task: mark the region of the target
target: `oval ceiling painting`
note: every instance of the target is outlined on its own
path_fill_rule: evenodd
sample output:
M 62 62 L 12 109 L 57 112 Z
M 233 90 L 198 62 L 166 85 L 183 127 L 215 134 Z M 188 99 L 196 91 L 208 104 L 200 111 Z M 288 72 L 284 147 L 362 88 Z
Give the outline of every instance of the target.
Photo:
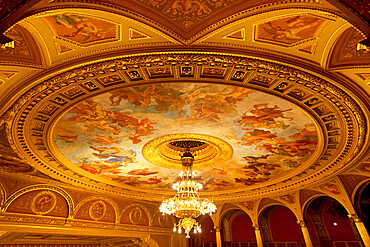
M 162 137 L 175 136 L 179 134 L 196 134 L 209 140 L 213 140 L 217 151 L 217 144 L 227 146 L 229 156 L 224 156 L 222 161 L 195 166 L 197 177 L 204 185 L 205 191 L 237 189 L 260 185 L 288 175 L 301 166 L 314 154 L 318 140 L 317 130 L 311 118 L 302 110 L 295 105 L 285 100 L 265 93 L 242 87 L 211 84 L 179 83 L 167 84 L 163 83 L 123 88 L 93 97 L 80 103 L 64 114 L 56 124 L 53 135 L 57 148 L 71 163 L 90 173 L 115 183 L 129 185 L 141 188 L 158 189 L 172 191 L 171 185 L 176 181 L 181 165 L 176 168 L 152 162 L 142 154 L 146 144 L 153 145 L 153 140 L 161 140 Z

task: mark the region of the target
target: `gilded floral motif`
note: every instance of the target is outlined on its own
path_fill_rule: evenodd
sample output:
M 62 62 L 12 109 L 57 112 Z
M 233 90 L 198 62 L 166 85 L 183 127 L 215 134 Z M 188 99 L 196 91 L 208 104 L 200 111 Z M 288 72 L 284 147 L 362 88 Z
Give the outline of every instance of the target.
M 158 0 L 139 0 L 142 2 L 156 9 L 168 17 L 175 22 L 187 29 L 189 28 L 198 22 L 214 13 L 216 11 L 236 1 L 237 0 L 174 0 L 170 1 Z

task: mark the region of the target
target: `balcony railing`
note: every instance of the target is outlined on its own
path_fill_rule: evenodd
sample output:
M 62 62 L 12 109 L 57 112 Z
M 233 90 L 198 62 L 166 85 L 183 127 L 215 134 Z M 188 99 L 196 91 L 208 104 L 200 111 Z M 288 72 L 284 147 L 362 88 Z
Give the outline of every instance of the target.
M 331 241 L 319 242 L 313 241 L 313 246 L 316 247 L 365 247 L 365 246 L 362 241 Z M 304 247 L 306 246 L 304 242 L 263 242 L 263 246 L 266 247 Z M 257 243 L 255 242 L 223 242 L 221 247 L 257 247 Z M 217 247 L 216 243 L 214 242 L 203 242 L 201 246 L 202 247 Z
M 305 247 L 305 245 L 304 243 L 294 242 L 264 242 L 263 246 L 266 247 Z M 257 247 L 257 243 L 255 242 L 223 242 L 222 245 L 222 247 Z M 203 242 L 201 246 L 204 247 L 217 247 L 216 243 L 214 242 Z
M 265 247 L 304 247 L 306 246 L 304 242 L 288 241 L 290 242 L 264 242 L 263 245 Z
M 335 247 L 363 247 L 365 246 L 363 242 L 359 241 L 335 241 L 333 242 L 334 246 Z

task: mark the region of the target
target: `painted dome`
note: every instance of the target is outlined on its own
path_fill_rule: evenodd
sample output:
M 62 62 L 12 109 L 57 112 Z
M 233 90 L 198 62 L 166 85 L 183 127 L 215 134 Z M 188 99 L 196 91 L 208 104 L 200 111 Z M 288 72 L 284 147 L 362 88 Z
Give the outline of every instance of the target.
M 244 87 L 203 83 L 162 83 L 127 87 L 92 97 L 79 103 L 66 112 L 56 124 L 54 131 L 54 140 L 59 151 L 74 165 L 80 168 L 80 171 L 88 172 L 106 180 L 139 188 L 149 188 L 159 190 L 171 190 L 171 186 L 175 181 L 181 166 L 177 163 L 158 158 L 171 152 L 160 147 L 173 140 L 198 140 L 210 144 L 205 158 L 194 164 L 198 179 L 203 182 L 206 191 L 239 189 L 266 183 L 288 176 L 304 164 L 315 152 L 318 140 L 317 130 L 313 121 L 303 110 L 288 101 L 272 95 Z M 171 154 L 180 157 L 181 152 Z

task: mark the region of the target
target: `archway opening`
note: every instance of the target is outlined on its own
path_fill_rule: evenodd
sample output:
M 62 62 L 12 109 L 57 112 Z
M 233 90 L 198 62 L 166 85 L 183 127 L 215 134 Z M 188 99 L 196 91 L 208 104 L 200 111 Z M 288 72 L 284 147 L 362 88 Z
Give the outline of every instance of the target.
M 194 234 L 192 231 L 190 234 L 190 239 L 188 239 L 188 246 L 191 247 L 200 247 L 198 246 L 207 247 L 216 247 L 216 231 L 214 225 L 214 223 L 211 217 L 207 215 L 202 215 L 197 219 L 200 223 L 202 227 L 201 228 L 202 232 Z
M 356 212 L 359 217 L 363 222 L 366 229 L 369 234 L 370 232 L 370 182 L 368 182 L 364 184 L 357 190 L 355 198 L 355 206 Z
M 305 219 L 314 246 L 362 246 L 361 240 L 354 224 L 348 217 L 348 213 L 344 207 L 339 202 L 332 198 L 328 197 L 319 197 L 310 202 L 306 208 L 305 213 Z
M 248 214 L 241 210 L 237 209 L 233 209 L 226 212 L 223 216 L 221 222 L 221 226 L 222 246 L 229 247 L 237 246 L 238 247 L 252 247 L 257 246 L 255 232 L 252 221 Z
M 262 237 L 263 242 L 268 246 L 273 246 L 277 245 L 286 246 L 305 246 L 304 242 L 304 238 L 296 217 L 292 211 L 285 207 L 281 206 L 271 206 L 263 211 L 259 219 L 259 223 L 261 231 Z

